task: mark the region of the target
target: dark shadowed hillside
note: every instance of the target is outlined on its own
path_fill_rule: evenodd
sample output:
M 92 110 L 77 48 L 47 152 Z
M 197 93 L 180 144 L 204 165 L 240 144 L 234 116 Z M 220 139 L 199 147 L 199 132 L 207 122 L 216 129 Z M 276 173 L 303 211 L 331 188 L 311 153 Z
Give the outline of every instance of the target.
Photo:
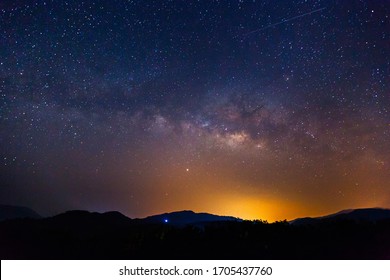
M 21 218 L 41 218 L 39 217 L 41 216 L 31 209 L 26 207 L 14 206 L 4 205 L 0 205 L 0 221 Z
M 313 218 L 308 217 L 306 218 L 300 218 L 289 222 L 295 225 L 306 225 L 322 223 L 326 222 L 343 221 L 368 222 L 376 222 L 387 219 L 390 219 L 390 209 L 372 208 L 367 208 L 365 209 L 354 209 L 344 210 L 337 213 L 321 217 Z
M 146 223 L 164 223 L 176 226 L 183 226 L 193 224 L 201 224 L 210 222 L 233 221 L 241 221 L 241 219 L 233 217 L 227 216 L 222 216 L 214 215 L 206 213 L 196 213 L 192 211 L 186 210 L 188 211 L 183 211 L 168 213 L 161 214 L 148 217 L 140 220 Z
M 342 213 L 323 219 L 318 219 L 315 223 L 296 225 L 286 222 L 269 223 L 262 221 L 243 221 L 228 217 L 224 220 L 209 214 L 198 214 L 188 211 L 160 215 L 142 219 L 130 219 L 117 212 L 99 213 L 92 213 L 85 211 L 72 211 L 49 218 L 41 219 L 17 219 L 0 222 L 0 259 L 7 259 L 390 259 L 390 220 L 375 209 L 365 211 Z M 334 218 L 343 214 L 352 215 L 350 219 Z M 199 227 L 197 221 L 205 221 L 205 217 L 210 219 Z

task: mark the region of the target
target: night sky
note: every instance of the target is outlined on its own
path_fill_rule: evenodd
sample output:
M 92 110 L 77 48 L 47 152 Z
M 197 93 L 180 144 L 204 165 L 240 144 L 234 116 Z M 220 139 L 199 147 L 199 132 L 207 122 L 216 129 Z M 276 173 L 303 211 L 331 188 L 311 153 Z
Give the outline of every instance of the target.
M 141 217 L 158 213 L 188 209 L 245 218 L 274 220 L 326 214 L 344 209 L 366 207 L 390 207 L 390 1 L 331 0 L 305 1 L 153 1 L 85 0 L 53 1 L 1 0 L 0 5 L 0 203 L 27 206 L 46 216 L 72 209 L 82 209 L 99 212 L 117 210 L 130 217 Z

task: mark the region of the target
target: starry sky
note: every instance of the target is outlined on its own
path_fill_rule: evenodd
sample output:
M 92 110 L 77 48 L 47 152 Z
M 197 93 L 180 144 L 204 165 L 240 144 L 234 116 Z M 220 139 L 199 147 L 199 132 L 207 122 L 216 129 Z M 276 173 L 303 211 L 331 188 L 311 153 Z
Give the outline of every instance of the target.
M 369 207 L 390 207 L 390 5 L 386 0 L 215 1 L 37 0 L 1 0 L 0 5 L 0 203 L 31 207 L 43 215 L 51 215 L 70 209 L 84 209 L 98 212 L 117 210 L 131 217 L 142 217 L 158 213 L 187 209 L 252 219 L 276 220 L 319 215 L 350 208 Z

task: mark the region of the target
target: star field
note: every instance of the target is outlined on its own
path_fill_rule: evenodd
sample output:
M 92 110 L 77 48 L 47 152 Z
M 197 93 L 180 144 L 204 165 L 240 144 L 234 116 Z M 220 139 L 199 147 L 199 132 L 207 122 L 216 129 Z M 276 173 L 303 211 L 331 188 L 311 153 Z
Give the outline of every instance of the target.
M 70 209 L 84 209 L 96 211 L 118 210 L 131 217 L 184 209 L 272 220 L 322 214 L 347 208 L 370 207 L 390 207 L 390 6 L 387 1 L 150 1 L 20 1 L 0 2 L 0 203 L 29 206 L 47 215 Z

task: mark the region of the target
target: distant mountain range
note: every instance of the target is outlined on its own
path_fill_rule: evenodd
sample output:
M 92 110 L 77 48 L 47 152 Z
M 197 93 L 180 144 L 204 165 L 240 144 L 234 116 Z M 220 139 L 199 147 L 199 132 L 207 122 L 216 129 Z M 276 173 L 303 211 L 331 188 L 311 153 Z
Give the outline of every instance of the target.
M 92 212 L 81 210 L 72 210 L 55 216 L 43 219 L 45 222 L 61 227 L 71 227 L 79 229 L 80 231 L 85 230 L 98 230 L 102 228 L 119 228 L 124 226 L 128 226 L 132 224 L 132 220 L 119 212 L 115 211 L 102 213 Z
M 177 226 L 184 226 L 190 224 L 199 224 L 213 222 L 236 221 L 242 221 L 242 219 L 237 218 L 229 216 L 221 216 L 205 213 L 196 213 L 192 211 L 187 210 L 181 211 L 156 215 L 147 217 L 141 220 L 145 223 L 163 223 L 172 225 Z
M 5 205 L 0 205 L 0 221 L 15 219 L 20 218 L 35 218 L 33 219 L 41 218 L 41 216 L 31 209 L 26 207 L 15 206 Z
M 174 212 L 155 215 L 144 218 L 140 218 L 132 219 L 118 212 L 114 211 L 102 213 L 92 212 L 81 210 L 72 210 L 44 219 L 52 222 L 71 225 L 83 226 L 92 226 L 101 223 L 108 225 L 112 224 L 114 225 L 130 223 L 131 222 L 135 224 L 167 224 L 175 226 L 184 226 L 192 224 L 199 224 L 212 222 L 235 221 L 242 221 L 242 219 L 229 216 L 221 216 L 205 213 L 198 213 L 188 210 Z M 26 207 L 0 205 L 0 221 L 24 218 L 29 218 L 38 219 L 42 217 L 34 211 Z
M 37 214 L 30 209 L 22 207 L 8 207 L 0 206 L 0 214 L 3 219 L 0 223 L 0 259 L 152 259 L 323 259 L 390 259 L 390 210 L 377 208 L 345 210 L 334 214 L 322 217 L 297 219 L 290 222 L 269 223 L 261 221 L 247 221 L 228 216 L 220 216 L 204 213 L 196 213 L 192 211 L 183 211 L 161 214 L 139 219 L 131 219 L 118 212 L 99 213 L 79 210 L 70 211 L 51 217 L 37 219 Z
M 73 210 L 51 217 L 44 219 L 58 223 L 82 226 L 97 226 L 102 223 L 108 226 L 113 225 L 133 223 L 134 224 L 164 224 L 181 227 L 188 225 L 202 224 L 214 222 L 239 221 L 243 221 L 242 219 L 230 216 L 222 216 L 205 213 L 198 213 L 188 210 L 174 212 L 155 215 L 144 218 L 140 218 L 132 219 L 120 213 L 115 211 L 103 213 L 92 212 L 80 210 Z M 351 209 L 345 210 L 329 215 L 318 217 L 308 217 L 295 219 L 289 222 L 292 225 L 306 225 L 343 220 L 375 222 L 386 219 L 390 219 L 390 209 L 374 208 L 367 208 L 363 209 Z M 42 217 L 30 208 L 17 206 L 0 205 L 0 221 L 25 218 L 40 219 Z
M 221 216 L 204 213 L 197 213 L 187 210 L 161 214 L 142 218 L 131 219 L 131 218 L 125 216 L 119 212 L 112 212 L 100 213 L 77 210 L 73 210 L 45 219 L 46 220 L 61 224 L 63 225 L 76 226 L 83 228 L 85 227 L 111 226 L 125 225 L 132 224 L 136 225 L 153 224 L 164 224 L 181 227 L 188 225 L 199 225 L 212 222 L 237 221 L 242 221 L 241 219 L 228 216 Z
M 316 224 L 324 222 L 329 222 L 345 220 L 349 220 L 357 222 L 377 222 L 381 220 L 390 219 L 390 209 L 374 208 L 365 208 L 363 209 L 351 209 L 345 210 L 332 214 L 320 217 L 311 218 L 313 217 L 300 218 L 290 221 L 291 224 L 296 225 L 305 225 Z

